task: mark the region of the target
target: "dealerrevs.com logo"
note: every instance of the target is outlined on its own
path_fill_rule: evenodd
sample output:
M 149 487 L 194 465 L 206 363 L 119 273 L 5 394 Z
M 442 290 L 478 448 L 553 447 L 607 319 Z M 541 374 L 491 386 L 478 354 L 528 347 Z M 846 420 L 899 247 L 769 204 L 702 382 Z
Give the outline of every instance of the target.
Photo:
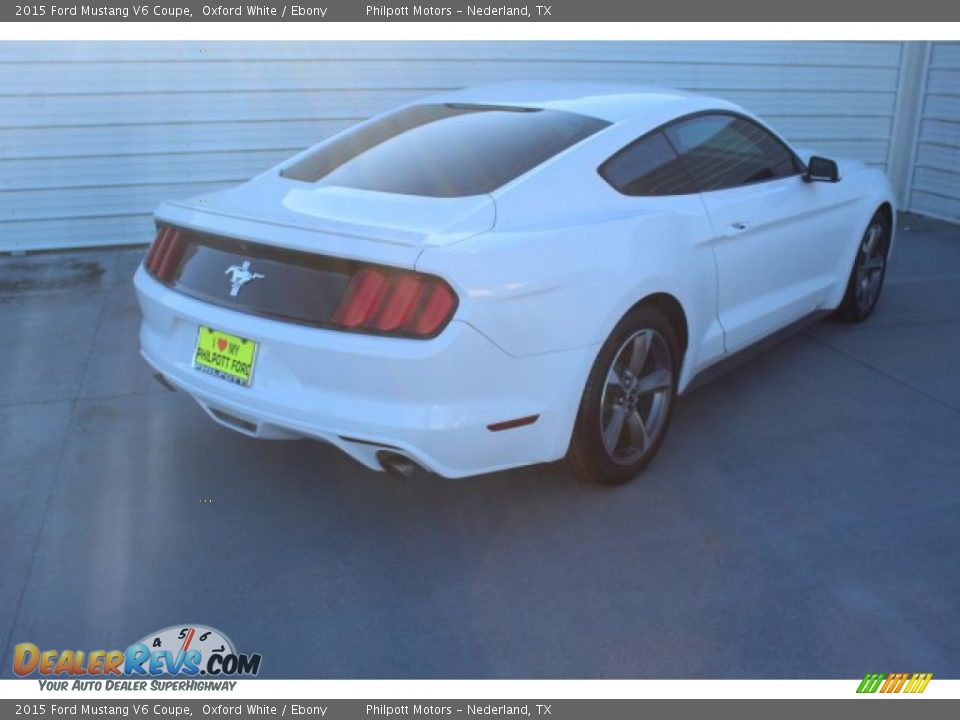
M 239 654 L 229 639 L 218 630 L 200 625 L 172 626 L 147 636 L 124 649 L 95 650 L 41 649 L 33 643 L 19 643 L 14 648 L 13 671 L 19 678 L 37 674 L 44 677 L 98 678 L 175 676 L 194 678 L 200 676 L 212 678 L 256 676 L 260 671 L 261 654 Z

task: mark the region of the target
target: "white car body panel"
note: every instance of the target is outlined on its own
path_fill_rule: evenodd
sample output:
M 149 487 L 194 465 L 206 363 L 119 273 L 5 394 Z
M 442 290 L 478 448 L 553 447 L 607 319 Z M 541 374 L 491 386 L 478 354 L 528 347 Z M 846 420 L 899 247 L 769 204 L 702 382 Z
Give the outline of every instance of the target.
M 462 477 L 526 464 L 532 452 L 547 460 L 564 454 L 569 408 L 556 402 L 556 383 L 576 383 L 584 376 L 594 356 L 587 349 L 518 358 L 510 357 L 464 322 L 454 321 L 432 341 L 403 340 L 294 326 L 205 304 L 157 284 L 141 266 L 134 278 L 145 314 L 140 336 L 143 357 L 173 385 L 193 396 L 208 413 L 216 409 L 256 425 L 255 431 L 224 422 L 231 428 L 260 438 L 312 437 L 332 443 L 369 467 L 380 470 L 374 452 L 388 445 L 398 448 L 421 464 L 446 477 Z M 254 383 L 246 389 L 194 371 L 191 362 L 198 324 L 208 325 L 260 342 Z M 490 433 L 485 427 L 492 422 L 541 413 L 537 423 L 504 433 Z M 476 382 L 464 382 L 464 368 L 477 371 Z M 344 438 L 366 441 L 372 446 Z
M 778 329 L 815 311 L 837 279 L 836 270 L 841 249 L 835 238 L 850 232 L 842 223 L 849 200 L 829 200 L 822 197 L 822 183 L 804 183 L 798 176 L 759 184 L 706 193 L 702 196 L 717 239 L 715 246 L 718 276 L 718 312 L 725 334 L 728 353 L 744 348 Z
M 806 182 L 795 176 L 725 190 L 676 196 L 634 197 L 618 193 L 596 171 L 606 159 L 642 135 L 679 117 L 712 109 L 750 115 L 729 102 L 674 91 L 577 84 L 517 84 L 452 93 L 425 101 L 554 108 L 607 120 L 612 124 L 488 194 L 454 198 L 418 197 L 311 184 L 278 176 L 280 165 L 241 186 L 186 202 L 166 203 L 157 210 L 157 220 L 188 229 L 295 250 L 425 272 L 446 279 L 460 300 L 450 324 L 436 337 L 426 340 L 373 336 L 296 325 L 211 305 L 166 287 L 141 267 L 134 279 L 144 316 L 141 332 L 142 354 L 169 382 L 191 394 L 209 412 L 222 411 L 248 424 L 224 423 L 258 437 L 308 436 L 331 442 L 370 468 L 381 469 L 375 452 L 392 447 L 444 477 L 460 477 L 562 458 L 567 451 L 583 388 L 598 350 L 619 320 L 637 303 L 653 296 L 675 302 L 682 311 L 688 339 L 678 383 L 681 391 L 703 370 L 808 314 L 840 304 L 859 241 L 871 215 L 883 204 L 895 207 L 883 173 L 842 160 L 840 183 Z M 197 372 L 190 365 L 200 323 L 261 343 L 253 385 L 240 388 Z M 536 422 L 504 432 L 490 432 L 488 425 L 536 414 Z

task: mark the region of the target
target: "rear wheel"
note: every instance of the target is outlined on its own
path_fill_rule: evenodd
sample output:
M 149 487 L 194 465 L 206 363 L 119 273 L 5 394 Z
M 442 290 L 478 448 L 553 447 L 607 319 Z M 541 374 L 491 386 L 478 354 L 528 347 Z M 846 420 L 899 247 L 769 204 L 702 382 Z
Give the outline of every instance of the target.
M 890 221 L 885 213 L 878 211 L 871 220 L 862 238 L 854 263 L 843 300 L 837 311 L 837 316 L 845 322 L 852 323 L 862 322 L 871 315 L 877 303 L 884 283 L 891 233 Z
M 659 449 L 668 427 L 675 401 L 679 356 L 676 333 L 667 318 L 654 307 L 641 305 L 627 314 L 604 344 L 594 364 L 583 395 L 567 460 L 568 466 L 581 480 L 604 485 L 616 485 L 629 481 L 644 469 Z

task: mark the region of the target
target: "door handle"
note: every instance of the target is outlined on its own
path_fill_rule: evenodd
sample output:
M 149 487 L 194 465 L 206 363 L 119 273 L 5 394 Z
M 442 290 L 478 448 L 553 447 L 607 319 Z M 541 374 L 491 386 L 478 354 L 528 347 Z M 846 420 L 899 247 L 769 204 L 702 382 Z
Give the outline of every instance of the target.
M 729 238 L 737 237 L 749 230 L 751 224 L 741 221 L 731 223 L 721 232 L 720 237 Z

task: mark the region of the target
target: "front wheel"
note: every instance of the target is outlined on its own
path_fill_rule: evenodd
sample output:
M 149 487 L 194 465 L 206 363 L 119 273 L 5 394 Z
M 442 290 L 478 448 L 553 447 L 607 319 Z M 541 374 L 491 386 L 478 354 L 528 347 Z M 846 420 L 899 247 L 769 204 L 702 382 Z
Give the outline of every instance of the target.
M 858 323 L 868 318 L 872 313 L 878 301 L 884 283 L 891 236 L 891 225 L 885 213 L 878 211 L 871 220 L 861 240 L 850 276 L 844 297 L 837 311 L 837 316 L 843 321 L 849 323 Z
M 641 305 L 626 315 L 600 350 L 585 388 L 566 462 L 577 478 L 598 484 L 615 485 L 629 481 L 643 470 L 659 449 L 668 427 L 676 397 L 679 356 L 679 347 L 674 329 L 665 316 L 654 307 Z

